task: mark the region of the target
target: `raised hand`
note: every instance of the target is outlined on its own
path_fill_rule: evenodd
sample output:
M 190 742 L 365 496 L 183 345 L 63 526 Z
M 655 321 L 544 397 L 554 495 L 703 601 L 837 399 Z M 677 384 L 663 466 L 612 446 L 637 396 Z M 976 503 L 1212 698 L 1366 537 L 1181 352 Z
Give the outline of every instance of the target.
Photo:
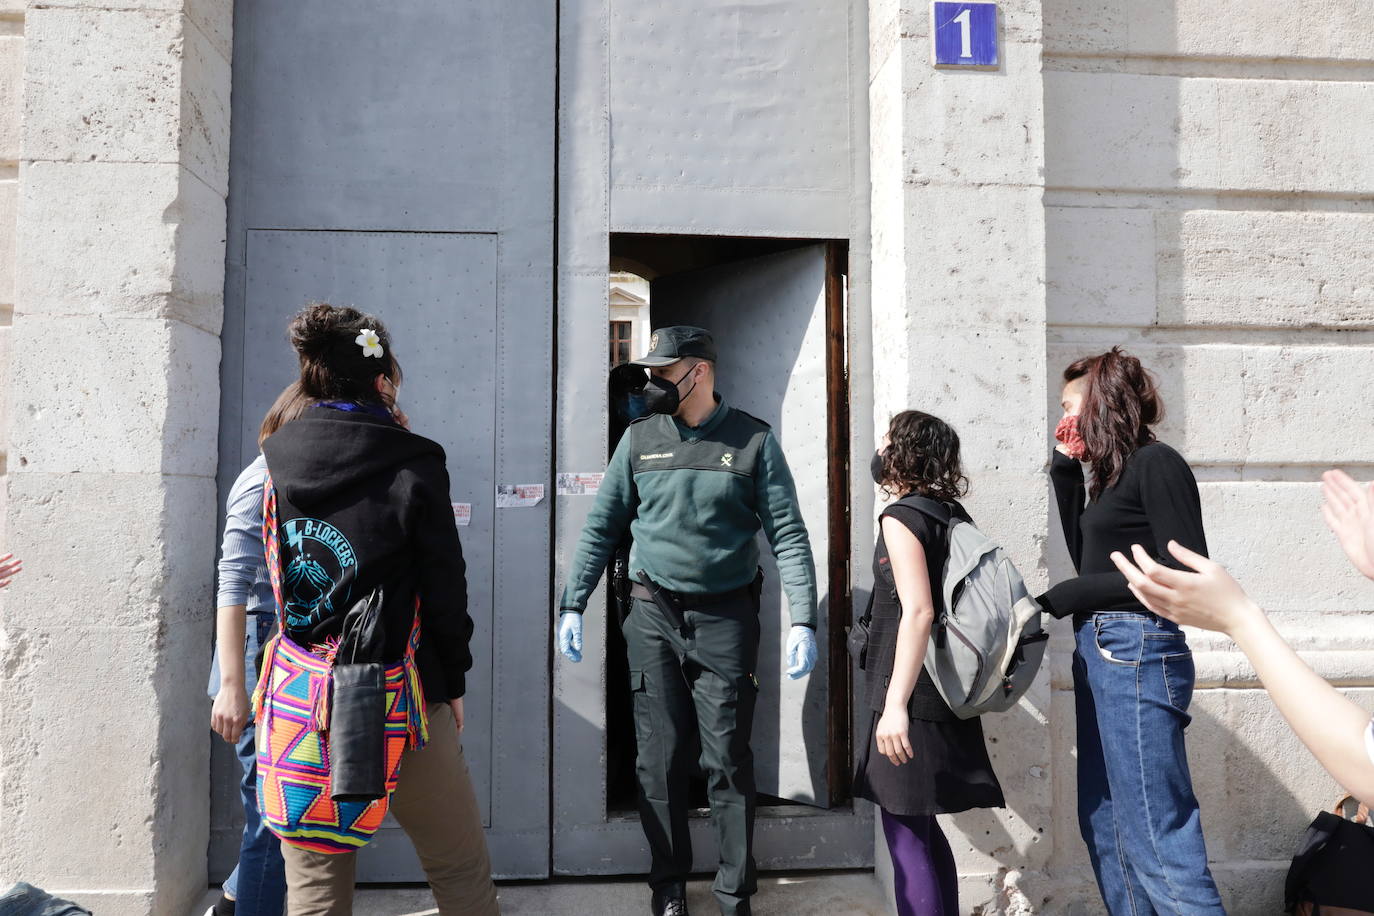
M 1152 612 L 1180 624 L 1232 634 L 1247 621 L 1262 613 L 1227 570 L 1219 564 L 1171 540 L 1167 548 L 1178 561 L 1193 571 L 1182 571 L 1160 564 L 1139 545 L 1132 546 L 1134 564 L 1119 551 L 1111 553 L 1111 559 L 1126 577 L 1132 593 Z
M 13 554 L 9 553 L 0 558 L 0 589 L 8 586 L 15 576 L 22 571 L 22 560 L 15 559 Z
M 1327 525 L 1335 535 L 1343 550 L 1357 570 L 1367 578 L 1374 579 L 1374 485 L 1364 488 L 1343 471 L 1332 470 L 1324 473 L 1322 488 L 1324 500 L 1321 510 Z

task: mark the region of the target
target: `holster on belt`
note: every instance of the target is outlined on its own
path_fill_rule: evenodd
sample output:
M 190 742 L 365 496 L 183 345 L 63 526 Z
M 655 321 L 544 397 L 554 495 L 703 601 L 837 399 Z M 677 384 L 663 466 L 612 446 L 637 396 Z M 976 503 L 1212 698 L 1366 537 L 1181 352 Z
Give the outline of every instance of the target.
M 652 580 L 644 570 L 639 570 L 636 575 L 637 583 L 647 592 L 654 603 L 671 623 L 676 628 L 680 631 L 685 628 L 685 618 L 673 595 Z
M 622 627 L 631 610 L 631 591 L 632 583 L 629 567 L 629 558 L 631 543 L 628 538 L 616 547 L 613 555 L 610 580 L 613 599 L 615 603 L 619 621 Z

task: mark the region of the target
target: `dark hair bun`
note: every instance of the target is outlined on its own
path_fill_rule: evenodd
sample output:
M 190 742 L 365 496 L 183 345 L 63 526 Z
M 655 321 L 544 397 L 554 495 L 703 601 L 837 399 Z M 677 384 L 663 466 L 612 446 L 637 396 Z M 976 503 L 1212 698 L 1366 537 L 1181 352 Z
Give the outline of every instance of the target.
M 349 307 L 336 307 L 326 303 L 312 303 L 297 313 L 288 326 L 289 337 L 293 347 L 301 357 L 315 359 L 324 358 L 341 337 L 350 330 L 355 334 L 367 325 L 366 316 L 356 309 Z
M 362 403 L 377 401 L 379 397 L 375 384 L 376 377 L 381 375 L 400 383 L 400 369 L 392 349 L 390 337 L 380 320 L 355 308 L 334 306 L 326 303 L 311 303 L 295 315 L 288 326 L 289 339 L 299 358 L 301 371 L 300 383 L 303 394 L 314 400 L 344 400 Z M 375 332 L 382 347 L 382 356 L 367 356 L 357 337 L 365 328 Z

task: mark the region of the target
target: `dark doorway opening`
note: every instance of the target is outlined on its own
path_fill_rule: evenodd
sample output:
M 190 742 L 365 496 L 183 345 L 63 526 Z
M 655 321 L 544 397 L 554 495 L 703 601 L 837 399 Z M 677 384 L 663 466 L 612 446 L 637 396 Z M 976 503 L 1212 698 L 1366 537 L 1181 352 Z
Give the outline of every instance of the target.
M 776 405 L 803 395 L 785 389 L 805 358 L 812 366 L 809 411 L 815 414 L 815 428 L 797 430 L 795 402 L 788 405 L 793 422 L 781 440 L 791 464 L 795 451 L 812 450 L 807 493 L 811 510 L 808 518 L 822 599 L 820 614 L 824 623 L 817 670 L 826 672 L 820 697 L 774 696 L 774 704 L 801 704 L 754 727 L 756 760 L 762 751 L 759 807 L 810 805 L 827 809 L 849 801 L 850 733 L 850 671 L 844 636 L 851 617 L 849 575 L 849 426 L 845 318 L 847 242 L 796 239 L 614 234 L 610 235 L 611 365 L 621 362 L 626 343 L 632 340 L 634 357 L 646 349 L 647 328 L 676 323 L 708 323 L 711 317 L 783 353 L 798 352 L 795 367 L 784 354 L 775 371 L 759 367 L 760 377 L 777 384 Z M 607 814 L 629 814 L 636 806 L 635 737 L 624 640 L 617 626 L 607 626 Z M 705 310 L 697 321 L 692 290 L 710 288 L 719 275 L 721 289 L 748 290 L 724 310 Z M 611 381 L 608 457 L 629 425 L 615 407 L 631 375 L 621 371 Z M 768 413 L 769 396 L 754 385 L 734 395 L 726 381 L 726 399 L 747 411 Z M 809 270 L 800 292 L 776 272 L 787 270 L 793 256 Z M 804 719 L 804 736 L 780 734 L 777 719 L 797 720 Z M 693 806 L 707 806 L 704 778 L 697 777 L 692 788 Z M 632 327 L 634 297 L 645 298 L 637 326 Z M 758 283 L 739 285 L 756 264 L 761 272 Z M 619 620 L 608 588 L 608 621 Z M 735 369 L 744 364 L 737 353 Z

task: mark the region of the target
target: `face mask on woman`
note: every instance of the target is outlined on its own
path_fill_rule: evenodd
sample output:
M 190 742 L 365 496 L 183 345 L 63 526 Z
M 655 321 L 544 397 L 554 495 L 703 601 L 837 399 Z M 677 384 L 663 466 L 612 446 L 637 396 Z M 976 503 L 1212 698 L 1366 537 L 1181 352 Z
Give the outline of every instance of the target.
M 874 453 L 870 462 L 870 469 L 875 484 L 882 485 L 884 481 L 884 467 L 883 452 L 880 450 Z
M 1064 445 L 1069 457 L 1080 461 L 1084 460 L 1086 453 L 1086 444 L 1079 430 L 1078 421 L 1078 415 L 1065 415 L 1056 427 L 1055 438 Z

